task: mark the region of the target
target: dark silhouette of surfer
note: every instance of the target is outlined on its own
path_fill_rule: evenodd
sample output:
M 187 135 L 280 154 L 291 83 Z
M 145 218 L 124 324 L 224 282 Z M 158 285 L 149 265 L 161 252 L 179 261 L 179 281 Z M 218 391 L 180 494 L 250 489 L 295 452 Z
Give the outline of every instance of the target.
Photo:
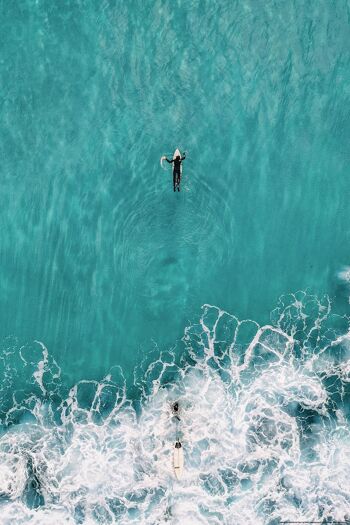
M 182 161 L 186 159 L 185 154 L 182 158 L 178 155 L 175 159 L 169 160 L 166 156 L 165 160 L 169 163 L 174 164 L 173 169 L 173 184 L 174 192 L 176 191 L 176 187 L 180 192 L 181 172 L 181 165 Z
M 179 406 L 178 402 L 175 402 L 172 406 L 172 408 L 174 415 L 179 422 L 180 420 L 180 418 L 178 414 L 179 414 Z

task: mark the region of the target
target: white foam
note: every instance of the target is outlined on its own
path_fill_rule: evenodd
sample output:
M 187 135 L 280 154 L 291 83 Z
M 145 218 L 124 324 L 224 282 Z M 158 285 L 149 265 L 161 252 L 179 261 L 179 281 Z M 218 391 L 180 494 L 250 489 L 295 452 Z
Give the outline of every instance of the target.
M 241 321 L 216 307 L 205 305 L 199 324 L 187 327 L 183 341 L 190 358 L 180 369 L 174 362 L 175 352 L 169 352 L 146 367 L 144 395 L 137 413 L 127 396 L 121 373 L 113 372 L 101 381 L 82 381 L 73 387 L 60 405 L 61 425 L 55 425 L 48 405 L 32 396 L 31 403 L 35 424 L 16 425 L 2 435 L 0 442 L 0 486 L 7 523 L 55 524 L 59 523 L 178 524 L 264 524 L 270 519 L 283 520 L 347 519 L 350 506 L 350 495 L 347 490 L 350 450 L 350 432 L 348 422 L 340 406 L 331 420 L 329 395 L 323 382 L 324 377 L 336 374 L 345 385 L 349 378 L 349 362 L 337 363 L 327 357 L 327 348 L 348 344 L 347 334 L 335 334 L 332 340 L 323 336 L 321 330 L 328 314 L 328 303 L 316 302 L 306 295 L 292 298 L 288 305 L 275 312 L 278 322 L 261 327 L 250 320 Z M 33 375 L 43 394 L 49 392 L 46 378 L 59 377 L 59 372 L 43 344 L 41 357 Z M 175 438 L 181 439 L 185 458 L 185 470 L 180 482 L 175 478 L 171 461 Z M 25 497 L 31 474 L 28 465 L 28 457 L 40 486 L 41 502 L 33 509 Z M 181 405 L 180 422 L 175 419 L 170 406 L 177 399 Z M 307 341 L 314 337 L 316 330 L 318 334 L 313 352 L 308 351 Z M 174 382 L 164 381 L 170 368 L 173 372 Z M 318 312 L 311 323 L 308 307 Z M 88 406 L 84 400 L 84 393 L 90 391 Z M 29 363 L 22 349 L 23 363 Z M 112 406 L 106 406 L 106 395 Z M 299 338 L 301 327 L 305 336 Z M 289 330 L 283 330 L 284 321 Z

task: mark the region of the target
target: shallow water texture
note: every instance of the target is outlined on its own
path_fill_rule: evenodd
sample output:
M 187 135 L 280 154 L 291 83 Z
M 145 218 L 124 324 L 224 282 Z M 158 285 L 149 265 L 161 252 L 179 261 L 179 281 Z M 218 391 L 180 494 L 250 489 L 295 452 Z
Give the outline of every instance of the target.
M 346 0 L 94 1 L 0 1 L 1 186 L 0 197 L 0 413 L 2 429 L 0 444 L 0 523 L 139 524 L 278 524 L 282 521 L 350 521 L 349 335 L 350 257 L 349 248 L 350 2 Z M 161 155 L 171 156 L 176 147 L 186 152 L 180 193 L 173 193 L 171 168 L 160 164 Z M 175 482 L 171 464 L 172 445 L 177 434 L 184 440 L 185 472 L 182 482 Z M 180 398 L 182 418 L 178 426 L 171 416 L 170 403 Z
M 349 2 L 337 1 L 299 2 L 200 2 L 47 2 L 43 1 L 1 2 L 1 75 L 2 113 L 1 146 L 1 335 L 43 340 L 69 372 L 78 367 L 75 377 L 107 370 L 111 364 L 134 365 L 140 349 L 148 348 L 152 338 L 162 347 L 173 343 L 205 302 L 216 304 L 241 316 L 265 321 L 281 293 L 311 287 L 314 292 L 326 291 L 334 296 L 334 277 L 341 265 L 349 263 L 348 189 L 349 155 Z M 187 151 L 181 194 L 172 194 L 171 172 L 160 169 L 160 155 L 172 153 L 176 146 Z

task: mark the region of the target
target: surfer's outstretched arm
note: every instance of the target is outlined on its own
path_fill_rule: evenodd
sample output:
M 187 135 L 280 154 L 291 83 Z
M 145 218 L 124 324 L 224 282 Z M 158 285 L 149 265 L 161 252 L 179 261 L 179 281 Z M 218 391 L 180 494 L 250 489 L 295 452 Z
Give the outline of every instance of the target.
M 186 158 L 185 154 L 182 158 L 181 156 L 181 161 L 186 159 Z
M 169 163 L 173 163 L 174 161 L 174 159 L 170 160 L 169 161 L 167 157 L 165 160 Z

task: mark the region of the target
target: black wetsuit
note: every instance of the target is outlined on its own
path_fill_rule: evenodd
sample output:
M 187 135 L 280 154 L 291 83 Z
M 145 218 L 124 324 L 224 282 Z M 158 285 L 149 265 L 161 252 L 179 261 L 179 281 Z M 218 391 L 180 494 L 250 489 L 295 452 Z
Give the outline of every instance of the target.
M 166 159 L 168 163 L 174 163 L 173 172 L 173 181 L 174 193 L 176 190 L 176 186 L 179 192 L 180 191 L 181 173 L 181 164 L 184 159 L 185 161 L 185 156 L 183 156 L 183 157 L 170 160 Z

